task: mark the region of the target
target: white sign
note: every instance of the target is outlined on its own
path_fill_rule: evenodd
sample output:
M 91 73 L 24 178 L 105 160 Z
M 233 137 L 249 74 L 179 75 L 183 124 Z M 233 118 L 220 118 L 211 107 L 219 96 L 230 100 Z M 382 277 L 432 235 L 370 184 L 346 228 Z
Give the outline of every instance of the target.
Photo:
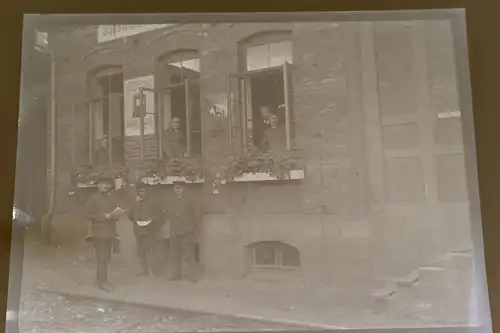
M 175 25 L 176 24 L 154 24 L 150 25 L 100 25 L 98 28 L 98 34 L 97 38 L 99 43 L 109 42 L 110 41 L 139 34 L 163 28 Z
M 135 100 L 134 95 L 138 90 L 140 88 L 145 88 L 154 89 L 154 76 L 139 77 L 124 81 L 124 99 L 125 97 L 124 106 L 125 130 L 125 136 L 141 136 L 141 127 L 140 118 L 134 118 L 134 106 Z M 153 135 L 155 132 L 155 123 L 154 114 L 155 108 L 154 93 L 148 90 L 144 91 L 145 101 L 144 131 L 144 135 Z

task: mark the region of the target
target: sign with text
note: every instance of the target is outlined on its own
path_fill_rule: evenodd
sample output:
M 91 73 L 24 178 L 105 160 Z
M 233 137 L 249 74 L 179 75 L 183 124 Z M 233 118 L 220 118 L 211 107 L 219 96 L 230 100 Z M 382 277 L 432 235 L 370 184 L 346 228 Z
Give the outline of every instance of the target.
M 152 24 L 150 25 L 100 25 L 98 28 L 98 43 L 102 43 L 143 33 L 163 28 L 175 25 L 176 24 Z
M 125 129 L 125 136 L 141 136 L 141 124 L 140 117 L 134 117 L 134 113 L 136 98 L 135 96 L 140 88 L 154 89 L 154 75 L 149 75 L 151 76 L 139 77 L 124 81 L 124 93 L 125 103 L 124 107 Z M 144 93 L 144 135 L 153 135 L 155 131 L 154 106 L 155 104 L 154 97 L 154 93 L 146 90 Z

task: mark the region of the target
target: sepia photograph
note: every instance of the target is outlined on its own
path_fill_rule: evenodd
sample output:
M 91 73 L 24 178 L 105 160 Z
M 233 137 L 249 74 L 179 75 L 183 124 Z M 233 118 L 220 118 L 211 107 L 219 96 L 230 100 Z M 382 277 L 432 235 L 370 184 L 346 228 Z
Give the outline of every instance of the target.
M 447 10 L 439 12 L 335 13 L 320 15 L 253 14 L 117 15 L 24 15 L 21 85 L 9 295 L 7 319 L 22 332 L 85 333 L 279 331 L 439 328 L 477 328 L 490 320 L 479 207 L 472 104 L 470 94 L 464 10 Z

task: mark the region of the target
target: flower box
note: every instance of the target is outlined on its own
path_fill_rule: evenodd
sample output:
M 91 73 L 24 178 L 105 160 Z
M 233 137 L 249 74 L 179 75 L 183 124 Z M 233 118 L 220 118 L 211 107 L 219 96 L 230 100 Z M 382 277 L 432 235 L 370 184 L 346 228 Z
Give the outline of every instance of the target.
M 87 182 L 77 182 L 76 186 L 78 187 L 76 188 L 92 188 L 97 187 L 97 182 L 95 181 L 89 181 Z M 125 186 L 124 185 L 125 180 L 122 178 L 116 178 L 114 179 L 115 183 L 115 188 L 118 189 L 119 189 Z
M 233 182 L 257 182 L 262 181 L 295 180 L 300 180 L 305 178 L 305 174 L 304 170 L 291 170 L 288 177 L 281 179 L 277 177 L 272 176 L 268 173 L 262 172 L 250 173 L 246 173 L 240 176 L 234 177 Z M 227 181 L 222 181 L 222 183 L 227 183 Z
M 197 184 L 204 183 L 204 178 L 200 178 L 193 180 L 189 180 L 185 177 L 181 176 L 167 176 L 163 178 L 149 177 L 145 177 L 141 180 L 146 184 L 151 185 L 172 185 L 175 181 L 180 181 L 193 184 Z

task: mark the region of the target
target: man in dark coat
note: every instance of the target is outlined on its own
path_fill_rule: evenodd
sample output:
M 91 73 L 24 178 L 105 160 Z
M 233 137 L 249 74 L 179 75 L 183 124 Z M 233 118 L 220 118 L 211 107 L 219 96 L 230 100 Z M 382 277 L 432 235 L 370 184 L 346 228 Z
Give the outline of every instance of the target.
M 169 160 L 175 159 L 179 159 L 185 157 L 186 151 L 186 138 L 184 134 L 181 129 L 181 120 L 177 117 L 172 117 L 170 128 L 165 131 L 164 139 L 163 141 L 164 153 Z
M 87 202 L 85 209 L 86 218 L 91 222 L 90 233 L 87 239 L 92 241 L 95 250 L 97 266 L 96 284 L 98 288 L 107 291 L 111 291 L 111 286 L 109 285 L 107 273 L 109 263 L 111 259 L 112 250 L 118 239 L 116 224 L 123 211 L 118 205 L 116 198 L 112 195 L 111 191 L 114 185 L 114 180 L 112 177 L 104 176 L 98 180 L 98 192 L 92 195 Z
M 109 141 L 108 137 L 106 135 L 102 137 L 99 148 L 95 151 L 94 156 L 94 165 L 97 166 L 107 166 L 109 163 L 109 149 L 108 145 Z
M 199 210 L 191 199 L 187 197 L 183 182 L 175 182 L 173 188 L 174 194 L 174 198 L 167 203 L 167 209 L 170 226 L 170 260 L 169 267 L 170 269 L 169 280 L 177 280 L 187 278 L 194 283 L 197 281 L 197 271 L 195 253 L 195 237 L 199 230 Z M 186 271 L 182 271 L 185 267 Z
M 159 242 L 161 242 L 161 229 L 164 223 L 163 209 L 159 206 L 158 202 L 148 195 L 146 188 L 148 186 L 141 182 L 136 183 L 136 196 L 135 201 L 129 212 L 130 219 L 133 223 L 134 233 L 136 237 L 137 247 L 137 254 L 139 258 L 142 270 L 141 275 L 146 276 L 153 276 L 153 271 L 151 265 L 156 262 L 154 255 Z

